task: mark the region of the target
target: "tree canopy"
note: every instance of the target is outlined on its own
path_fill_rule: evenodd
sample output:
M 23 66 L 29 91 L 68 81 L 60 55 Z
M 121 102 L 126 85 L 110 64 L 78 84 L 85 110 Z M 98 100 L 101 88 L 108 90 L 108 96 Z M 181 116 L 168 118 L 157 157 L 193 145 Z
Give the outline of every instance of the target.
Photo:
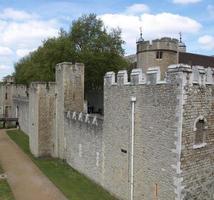
M 44 41 L 42 45 L 36 50 L 32 52 L 27 56 L 18 61 L 15 65 L 15 78 L 17 83 L 23 83 L 28 84 L 33 81 L 54 81 L 55 77 L 55 64 L 62 62 L 81 62 L 85 64 L 85 89 L 98 89 L 102 88 L 104 74 L 108 71 L 117 71 L 128 67 L 128 62 L 123 58 L 124 50 L 122 46 L 124 42 L 121 37 L 121 30 L 118 28 L 107 32 L 102 20 L 97 18 L 96 14 L 88 14 L 90 15 L 85 15 L 72 22 L 70 30 L 66 32 L 65 30 L 61 29 L 58 37 L 50 38 Z

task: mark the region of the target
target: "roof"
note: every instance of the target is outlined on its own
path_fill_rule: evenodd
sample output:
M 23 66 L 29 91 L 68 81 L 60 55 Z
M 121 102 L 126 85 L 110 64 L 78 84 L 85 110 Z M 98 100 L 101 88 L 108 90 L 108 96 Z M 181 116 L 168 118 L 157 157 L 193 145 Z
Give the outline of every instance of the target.
M 210 67 L 214 68 L 214 57 L 212 56 L 208 56 L 197 54 L 183 52 L 179 52 L 179 63 L 182 63 L 190 65 L 198 65 L 206 67 Z

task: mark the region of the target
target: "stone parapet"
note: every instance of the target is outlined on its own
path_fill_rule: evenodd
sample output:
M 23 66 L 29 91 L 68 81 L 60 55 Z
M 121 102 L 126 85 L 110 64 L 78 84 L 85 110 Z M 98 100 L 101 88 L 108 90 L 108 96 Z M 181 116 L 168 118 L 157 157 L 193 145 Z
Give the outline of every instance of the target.
M 158 67 L 154 67 L 148 68 L 147 72 L 143 73 L 142 69 L 133 69 L 130 75 L 130 82 L 128 82 L 128 74 L 126 70 L 119 71 L 115 76 L 115 72 L 107 72 L 104 78 L 104 85 L 107 86 L 122 86 L 137 85 L 148 84 L 146 85 L 155 84 L 164 84 L 171 83 L 172 81 L 171 76 L 174 76 L 174 74 L 189 74 L 184 78 L 186 79 L 186 83 L 191 84 L 207 85 L 214 84 L 214 73 L 213 69 L 209 68 L 205 68 L 201 66 L 194 66 L 192 67 L 188 65 L 182 64 L 174 64 L 176 65 L 171 65 L 169 66 L 166 74 L 167 74 L 164 80 L 161 80 L 160 75 L 160 68 Z

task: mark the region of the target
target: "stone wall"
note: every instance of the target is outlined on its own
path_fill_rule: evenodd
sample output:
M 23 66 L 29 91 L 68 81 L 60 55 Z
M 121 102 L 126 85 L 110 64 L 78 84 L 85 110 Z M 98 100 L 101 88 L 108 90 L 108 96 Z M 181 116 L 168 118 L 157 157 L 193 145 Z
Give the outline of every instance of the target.
M 182 140 L 181 163 L 181 176 L 183 177 L 182 184 L 183 188 L 182 194 L 182 198 L 186 200 L 192 199 L 199 200 L 209 200 L 214 199 L 214 87 L 211 76 L 206 78 L 205 76 L 205 72 L 203 68 L 195 69 L 193 67 L 193 74 L 195 74 L 195 77 L 193 77 L 193 84 L 187 83 L 188 87 L 185 87 L 184 94 L 183 113 Z M 201 144 L 195 144 L 196 130 L 196 124 L 197 120 L 204 120 L 205 125 L 203 130 L 199 133 L 205 135 Z
M 178 127 L 177 122 L 178 117 L 177 112 L 179 108 L 178 98 L 180 97 L 181 91 L 177 84 L 181 81 L 177 76 L 170 82 L 158 82 L 151 84 L 149 80 L 143 80 L 142 71 L 138 70 L 131 73 L 131 83 L 127 82 L 127 76 L 126 72 L 119 72 L 117 76 L 117 83 L 114 82 L 114 74 L 107 74 L 106 79 L 104 101 L 104 122 L 105 166 L 104 176 L 105 178 L 105 187 L 119 198 L 127 200 L 130 199 L 130 193 L 131 165 L 130 167 L 131 147 L 131 97 L 136 97 L 135 108 L 135 119 L 134 161 L 134 200 L 160 199 L 167 200 L 175 199 L 174 186 L 174 178 L 177 172 L 172 168 L 178 161 L 172 151 L 175 147 L 176 137 Z
M 65 129 L 64 127 L 65 133 L 65 158 L 68 163 L 74 168 L 96 182 L 102 185 L 102 181 L 103 169 L 102 170 L 103 162 L 103 152 L 102 148 L 103 142 L 103 131 L 102 127 L 103 123 L 103 118 L 87 114 L 67 111 L 65 114 Z
M 38 157 L 39 156 L 48 156 L 53 155 L 54 150 L 54 139 L 56 128 L 56 123 L 55 118 L 56 112 L 55 107 L 56 103 L 55 98 L 55 83 L 32 83 L 30 87 L 30 143 L 30 147 L 33 154 Z
M 25 98 L 28 96 L 26 95 L 27 87 L 24 85 L 15 84 L 11 83 L 8 83 L 4 82 L 6 83 L 0 83 L 0 116 L 4 116 L 3 115 L 7 117 L 14 117 L 18 114 L 16 109 L 17 108 L 12 106 L 14 106 L 13 102 L 13 98 L 21 98 L 20 100 L 22 101 L 22 98 Z
M 214 170 L 213 166 L 214 158 L 214 81 L 213 70 L 197 66 L 192 68 L 182 64 L 169 66 L 165 80 L 161 80 L 161 73 L 158 67 L 149 68 L 147 72 L 143 73 L 142 69 L 134 69 L 131 73 L 130 82 L 128 82 L 128 75 L 126 71 L 119 71 L 116 78 L 114 72 L 106 73 L 104 81 L 104 119 L 97 116 L 83 113 L 84 91 L 84 68 L 83 64 L 60 63 L 56 68 L 56 83 L 32 83 L 29 92 L 29 121 L 22 120 L 22 124 L 29 123 L 30 148 L 34 156 L 45 156 L 50 155 L 64 159 L 74 168 L 99 184 L 120 199 L 127 200 L 131 198 L 131 185 L 133 176 L 133 200 L 173 200 L 187 200 L 191 199 L 200 200 L 213 200 L 214 187 L 213 178 Z M 202 133 L 204 135 L 202 144 L 195 144 L 196 136 L 197 120 L 204 120 L 205 125 Z M 19 103 L 23 118 L 27 108 L 27 100 L 20 97 L 14 100 L 16 107 Z M 132 168 L 132 157 L 133 159 L 133 171 Z
M 13 86 L 14 88 L 13 84 L 9 83 L 0 83 L 0 115 L 6 117 L 12 117 L 12 113 L 13 111 L 12 106 L 12 102 Z
M 67 62 L 63 62 L 65 63 L 61 63 L 56 66 L 56 92 L 57 96 L 56 103 L 56 119 L 58 123 L 57 122 L 56 127 L 55 148 L 54 153 L 57 158 L 58 156 L 63 159 L 65 158 L 65 151 L 64 146 L 65 148 L 64 140 L 65 142 L 64 129 L 64 112 L 67 110 L 82 112 L 84 108 L 84 65 L 79 63 L 74 64 Z
M 12 106 L 13 108 L 13 112 L 12 116 L 14 117 L 18 117 L 20 129 L 22 130 L 27 134 L 29 134 L 29 127 L 30 123 L 29 118 L 29 101 L 28 88 L 24 85 L 13 85 L 13 91 L 12 96 L 13 102 Z
M 0 83 L 0 116 L 3 116 L 4 112 L 4 105 L 5 91 L 5 87 L 3 83 Z

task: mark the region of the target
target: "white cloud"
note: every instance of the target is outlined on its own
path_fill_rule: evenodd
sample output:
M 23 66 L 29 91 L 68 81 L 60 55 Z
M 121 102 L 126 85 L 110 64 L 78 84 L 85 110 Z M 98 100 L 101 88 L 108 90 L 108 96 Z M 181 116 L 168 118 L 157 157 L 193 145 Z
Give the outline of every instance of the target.
M 5 65 L 1 64 L 0 65 L 0 70 L 7 70 L 9 67 Z
M 149 12 L 150 10 L 150 8 L 145 4 L 134 4 L 132 5 L 128 7 L 127 6 L 126 13 L 133 14 L 137 14 L 141 13 L 140 14 Z
M 193 34 L 199 31 L 201 27 L 201 24 L 194 20 L 188 17 L 183 16 L 170 13 L 161 13 L 154 15 L 145 13 L 139 16 L 134 15 L 116 14 L 105 14 L 100 16 L 106 25 L 110 28 L 120 27 L 122 30 L 122 37 L 126 42 L 127 48 L 132 50 L 136 48 L 135 47 L 136 40 L 139 35 L 139 27 L 142 27 L 143 31 L 143 35 L 144 39 L 148 40 L 149 39 L 153 39 L 165 36 L 174 37 L 178 37 L 178 33 L 181 31 L 188 34 L 189 33 Z
M 214 50 L 214 36 L 209 35 L 205 35 L 201 37 L 198 39 L 199 44 L 200 43 L 202 47 L 202 48 L 210 50 Z
M 41 41 L 49 37 L 52 37 L 58 35 L 58 30 L 59 26 L 57 21 L 55 20 L 42 20 L 36 15 L 23 11 L 15 10 L 11 8 L 6 8 L 8 9 L 3 10 L 2 14 L 0 14 L 0 44 L 5 46 L 6 47 L 11 48 L 16 50 L 19 49 L 32 49 L 38 47 L 39 44 L 41 44 Z
M 6 8 L 8 9 L 0 10 L 0 56 L 2 56 L 0 62 L 1 69 L 0 74 L 0 79 L 7 74 L 13 72 L 13 63 L 18 61 L 17 60 L 21 57 L 25 56 L 31 51 L 35 49 L 40 45 L 41 45 L 42 41 L 49 37 L 58 36 L 59 25 L 56 20 L 43 20 L 38 16 L 34 14 L 19 10 L 15 10 L 11 8 Z
M 0 56 L 9 56 L 13 54 L 13 52 L 10 48 L 6 47 L 4 47 L 0 46 Z
M 35 17 L 35 15 L 27 13 L 28 12 L 16 10 L 12 8 L 6 8 L 6 10 L 5 8 L 1 14 L 0 13 L 0 18 L 3 19 L 9 19 L 18 21 L 21 20 L 27 20 L 31 19 Z
M 36 49 L 18 49 L 17 51 L 16 49 L 16 54 L 19 58 L 23 57 L 27 55 L 31 52 L 35 50 Z
M 8 45 L 10 46 L 15 45 L 19 47 L 23 46 L 28 47 L 37 46 L 37 45 L 42 42 L 40 41 L 48 37 L 52 37 L 57 35 L 58 34 L 58 30 L 54 21 L 45 21 L 35 20 L 31 20 L 26 22 L 21 23 L 13 22 L 9 22 L 4 28 L 3 32 L 0 33 L 0 40 L 3 44 Z M 0 24 L 0 28 L 1 30 L 1 26 Z
M 201 1 L 202 0 L 173 0 L 173 3 L 178 4 L 188 4 L 197 3 Z

